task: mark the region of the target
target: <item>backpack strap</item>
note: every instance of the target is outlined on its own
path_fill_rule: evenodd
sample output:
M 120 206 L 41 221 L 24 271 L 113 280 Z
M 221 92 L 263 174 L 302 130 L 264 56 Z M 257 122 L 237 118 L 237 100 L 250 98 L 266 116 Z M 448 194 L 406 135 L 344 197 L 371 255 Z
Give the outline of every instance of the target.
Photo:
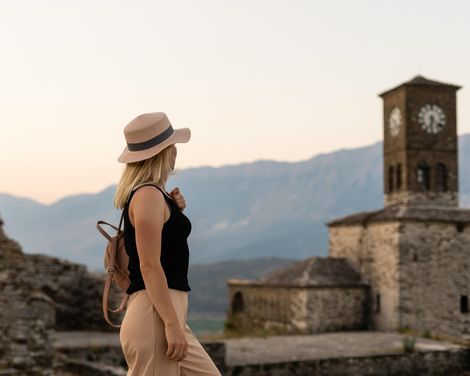
M 125 307 L 129 298 L 129 294 L 127 294 L 122 300 L 118 308 L 114 309 L 109 308 L 109 293 L 113 279 L 113 275 L 115 270 L 115 260 L 117 247 L 119 238 L 123 233 L 121 230 L 122 223 L 124 214 L 124 210 L 122 210 L 121 218 L 119 224 L 119 228 L 107 222 L 102 220 L 98 221 L 96 227 L 101 234 L 109 241 L 111 242 L 110 247 L 110 256 L 109 265 L 106 265 L 105 271 L 107 274 L 103 294 L 102 305 L 104 317 L 107 322 L 113 327 L 120 328 L 121 325 L 113 324 L 109 318 L 108 311 L 114 312 L 118 312 L 123 311 Z M 114 236 L 109 235 L 102 227 L 105 224 L 109 226 L 116 230 L 116 235 Z
M 113 228 L 117 231 L 118 231 L 118 228 L 115 226 L 105 221 L 101 220 L 100 219 L 97 223 L 96 227 L 101 234 L 109 241 L 111 241 L 111 236 L 100 226 L 103 224 L 105 224 Z
M 125 308 L 130 295 L 126 294 L 124 298 L 122 299 L 120 304 L 117 309 L 113 309 L 109 308 L 109 293 L 112 282 L 112 278 L 114 271 L 114 267 L 111 272 L 107 271 L 107 275 L 104 288 L 102 304 L 103 312 L 105 320 L 113 327 L 119 328 L 122 326 L 112 323 L 108 314 L 108 310 L 114 313 L 123 311 Z M 117 239 L 114 237 L 112 246 L 115 251 L 117 244 Z

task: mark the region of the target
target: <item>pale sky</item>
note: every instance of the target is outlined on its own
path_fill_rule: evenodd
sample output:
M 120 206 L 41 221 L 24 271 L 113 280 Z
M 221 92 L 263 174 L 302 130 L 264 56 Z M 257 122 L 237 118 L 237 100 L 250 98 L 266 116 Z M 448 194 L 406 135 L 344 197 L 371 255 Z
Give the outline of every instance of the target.
M 43 203 L 50 203 L 66 195 L 97 192 L 118 181 L 123 165 L 115 161 L 125 146 L 123 127 L 140 113 L 161 111 L 167 114 L 174 128 L 189 127 L 193 133 L 189 144 L 178 144 L 177 168 L 236 164 L 264 159 L 283 161 L 301 161 L 320 153 L 366 145 L 382 139 L 382 100 L 376 95 L 419 74 L 428 78 L 464 86 L 458 93 L 458 134 L 470 132 L 470 1 L 428 1 L 362 1 L 228 0 L 146 1 L 140 0 L 80 1 L 2 0 L 0 4 L 0 149 L 0 192 L 32 198 Z

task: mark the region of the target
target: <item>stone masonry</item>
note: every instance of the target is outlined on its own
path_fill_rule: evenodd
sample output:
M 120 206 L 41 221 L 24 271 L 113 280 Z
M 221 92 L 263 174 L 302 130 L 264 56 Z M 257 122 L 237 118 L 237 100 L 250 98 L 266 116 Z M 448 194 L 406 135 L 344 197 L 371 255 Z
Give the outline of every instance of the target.
M 85 266 L 50 256 L 24 254 L 19 243 L 7 236 L 3 229 L 3 222 L 0 218 L 0 370 L 5 369 L 17 370 L 19 374 L 26 369 L 29 375 L 50 375 L 54 354 L 53 342 L 56 330 L 88 330 L 117 331 L 104 321 L 102 311 L 101 302 L 104 274 L 89 273 Z M 116 306 L 120 297 L 120 292 L 113 288 L 110 295 L 111 305 Z M 113 317 L 116 322 L 120 322 L 120 317 Z

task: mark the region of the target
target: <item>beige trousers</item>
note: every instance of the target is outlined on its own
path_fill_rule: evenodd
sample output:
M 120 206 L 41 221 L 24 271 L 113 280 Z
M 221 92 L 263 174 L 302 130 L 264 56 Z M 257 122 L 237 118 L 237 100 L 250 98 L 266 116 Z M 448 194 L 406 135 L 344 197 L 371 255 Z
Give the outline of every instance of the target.
M 129 298 L 126 311 L 120 330 L 120 342 L 128 368 L 127 376 L 222 376 L 210 357 L 187 324 L 188 292 L 173 289 L 169 289 L 170 294 L 179 322 L 185 333 L 188 344 L 187 356 L 180 362 L 168 359 L 166 352 L 168 347 L 164 327 L 164 323 L 150 300 L 147 289 L 134 292 Z

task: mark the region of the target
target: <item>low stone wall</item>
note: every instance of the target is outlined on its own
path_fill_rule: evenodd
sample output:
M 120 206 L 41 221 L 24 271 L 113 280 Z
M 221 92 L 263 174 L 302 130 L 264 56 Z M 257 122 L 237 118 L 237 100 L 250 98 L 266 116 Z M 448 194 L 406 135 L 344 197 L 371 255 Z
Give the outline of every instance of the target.
M 98 369 L 103 369 L 103 375 L 107 375 L 107 372 L 120 372 L 118 370 L 122 370 L 127 371 L 127 365 L 120 346 L 98 346 L 79 347 L 74 346 L 66 347 L 57 347 L 56 350 L 62 355 L 64 360 L 67 364 L 63 365 L 61 370 L 72 372 L 78 375 L 98 374 Z M 226 367 L 225 361 L 226 357 L 226 347 L 223 341 L 201 341 L 200 342 L 220 371 L 225 373 Z M 94 370 L 86 371 L 89 368 Z
M 322 359 L 303 361 L 297 361 L 263 364 L 228 366 L 223 376 L 302 376 L 306 375 L 313 376 L 438 376 L 464 376 L 470 369 L 470 349 L 466 350 L 430 351 L 360 357 L 349 357 L 329 359 Z

